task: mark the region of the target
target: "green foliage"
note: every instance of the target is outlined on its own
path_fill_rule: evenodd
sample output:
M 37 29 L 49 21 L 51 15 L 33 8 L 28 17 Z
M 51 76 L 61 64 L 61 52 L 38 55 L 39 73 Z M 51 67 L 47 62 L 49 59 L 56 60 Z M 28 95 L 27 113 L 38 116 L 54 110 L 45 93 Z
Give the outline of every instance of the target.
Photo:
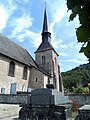
M 80 8 L 81 7 L 75 6 L 74 10 L 73 8 L 73 13 L 70 15 L 69 20 L 69 21 L 74 19 L 78 13 L 78 12 Z
M 78 38 L 78 42 L 89 42 L 90 36 L 90 28 L 88 27 L 83 27 L 81 26 L 77 29 L 76 34 Z
M 80 52 L 84 52 L 84 53 L 88 58 L 90 58 L 90 52 L 89 48 L 90 50 L 90 43 L 89 41 L 86 47 L 83 47 L 82 45 Z M 90 59 L 89 59 L 89 63 L 90 61 Z
M 79 86 L 80 87 L 73 88 L 73 92 L 76 93 L 83 93 L 83 88 Z
M 90 47 L 88 47 L 88 44 L 90 44 L 90 0 L 67 0 L 67 4 L 68 10 L 71 10 L 72 12 L 69 18 L 69 21 L 75 20 L 74 19 L 76 16 L 77 15 L 79 16 L 80 26 L 78 29 L 77 27 L 76 34 L 78 42 L 84 43 L 82 44 L 86 46 L 83 46 L 82 47 L 80 51 L 81 53 L 82 51 L 89 60 L 90 62 Z M 84 47 L 84 49 L 82 48 Z
M 80 66 L 73 69 L 69 71 L 65 72 L 63 72 L 61 73 L 64 86 L 64 88 L 68 90 L 68 88 L 70 92 L 74 92 L 72 91 L 76 88 L 78 88 L 78 91 L 77 89 L 75 90 L 80 92 L 81 90 L 80 91 L 81 88 L 89 86 L 88 85 L 89 82 L 90 84 L 90 64 L 83 64 L 85 65 L 80 65 Z M 83 92 L 84 94 L 84 90 L 82 90 Z M 80 86 L 80 89 L 79 88 L 78 86 Z
M 83 93 L 89 93 L 89 89 L 90 88 L 87 87 L 83 88 Z
M 77 86 L 75 89 L 73 86 L 73 93 L 89 93 L 89 91 L 88 87 Z

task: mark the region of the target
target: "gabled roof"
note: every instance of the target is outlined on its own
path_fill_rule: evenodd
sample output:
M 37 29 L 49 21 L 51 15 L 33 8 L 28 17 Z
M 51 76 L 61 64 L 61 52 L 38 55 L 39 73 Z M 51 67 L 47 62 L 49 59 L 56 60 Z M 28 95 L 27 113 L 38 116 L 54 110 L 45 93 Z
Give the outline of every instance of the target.
M 40 71 L 45 74 L 49 76 L 50 76 L 50 75 L 40 68 L 39 67 L 32 57 L 31 56 L 27 50 L 22 47 L 18 45 L 12 41 L 7 37 L 4 35 L 0 34 L 0 54 L 1 54 L 14 60 L 24 64 L 32 67 L 32 66 Z
M 26 49 L 23 48 L 12 41 L 7 37 L 1 34 L 0 35 L 0 53 L 6 56 L 18 61 L 22 63 L 31 66 L 29 65 L 36 67 L 37 67 L 34 60 L 33 59 Z
M 55 50 L 51 44 L 51 43 L 48 42 L 44 43 L 42 42 L 38 48 L 35 52 L 36 53 L 45 51 L 49 50 L 53 50 L 57 55 L 58 56 L 59 56 L 57 52 Z
M 36 52 L 45 51 L 43 50 L 53 49 L 53 46 L 48 42 L 44 43 L 42 42 L 36 51 Z

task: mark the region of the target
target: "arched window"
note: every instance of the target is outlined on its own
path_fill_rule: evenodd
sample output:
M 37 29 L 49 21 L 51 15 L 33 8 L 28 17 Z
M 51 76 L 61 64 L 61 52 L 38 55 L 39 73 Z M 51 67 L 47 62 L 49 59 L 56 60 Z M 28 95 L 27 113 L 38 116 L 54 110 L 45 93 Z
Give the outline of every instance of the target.
M 42 56 L 42 63 L 45 64 L 46 60 L 45 56 Z
M 25 66 L 23 70 L 23 79 L 27 80 L 27 67 Z
M 27 91 L 27 88 L 25 84 L 22 85 L 22 90 L 23 92 Z
M 9 67 L 9 74 L 8 75 L 12 77 L 14 77 L 15 65 L 16 64 L 12 61 L 11 60 Z
M 5 88 L 1 88 L 1 93 L 4 94 L 5 94 Z

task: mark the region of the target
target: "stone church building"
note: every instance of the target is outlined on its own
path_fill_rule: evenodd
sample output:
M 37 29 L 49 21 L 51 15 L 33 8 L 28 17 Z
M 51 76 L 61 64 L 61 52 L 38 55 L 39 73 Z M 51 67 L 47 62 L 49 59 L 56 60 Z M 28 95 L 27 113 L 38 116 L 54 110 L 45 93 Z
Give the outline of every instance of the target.
M 35 52 L 35 61 L 32 57 L 27 50 L 18 45 L 5 36 L 1 34 L 0 35 L 0 94 L 4 94 L 2 93 L 9 94 L 16 94 L 17 92 L 28 91 L 31 89 L 42 88 L 46 88 L 46 85 L 49 84 L 53 84 L 56 90 L 57 89 L 58 91 L 62 91 L 62 83 L 60 73 L 60 69 L 58 63 L 58 54 L 55 50 L 51 44 L 51 34 L 48 30 L 47 16 L 46 9 L 45 7 L 44 16 L 43 26 L 42 33 L 42 41 L 40 45 L 36 51 Z

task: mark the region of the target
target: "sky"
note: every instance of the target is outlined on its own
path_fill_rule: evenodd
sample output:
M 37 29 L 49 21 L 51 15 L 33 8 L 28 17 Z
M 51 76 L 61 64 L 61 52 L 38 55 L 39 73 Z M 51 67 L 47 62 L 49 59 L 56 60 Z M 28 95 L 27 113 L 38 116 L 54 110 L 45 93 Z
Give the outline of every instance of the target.
M 35 54 L 34 53 L 39 46 L 42 40 L 41 37 L 42 30 L 43 26 L 43 22 L 45 6 L 45 2 L 46 2 L 46 6 L 48 19 L 49 30 L 51 33 L 51 43 L 59 55 L 58 60 L 61 70 L 61 72 L 64 72 L 72 69 L 82 64 L 88 63 L 87 58 L 82 54 L 84 53 L 79 53 L 79 52 L 81 45 L 81 44 L 77 42 L 76 33 L 76 27 L 77 29 L 80 24 L 79 25 L 78 15 L 74 20 L 74 21 L 69 22 L 69 16 L 71 12 L 72 11 L 68 11 L 66 3 L 66 0 L 22 0 L 0 0 L 0 33 L 5 35 L 10 38 L 10 39 L 24 48 L 30 53 L 33 58 L 35 58 Z

